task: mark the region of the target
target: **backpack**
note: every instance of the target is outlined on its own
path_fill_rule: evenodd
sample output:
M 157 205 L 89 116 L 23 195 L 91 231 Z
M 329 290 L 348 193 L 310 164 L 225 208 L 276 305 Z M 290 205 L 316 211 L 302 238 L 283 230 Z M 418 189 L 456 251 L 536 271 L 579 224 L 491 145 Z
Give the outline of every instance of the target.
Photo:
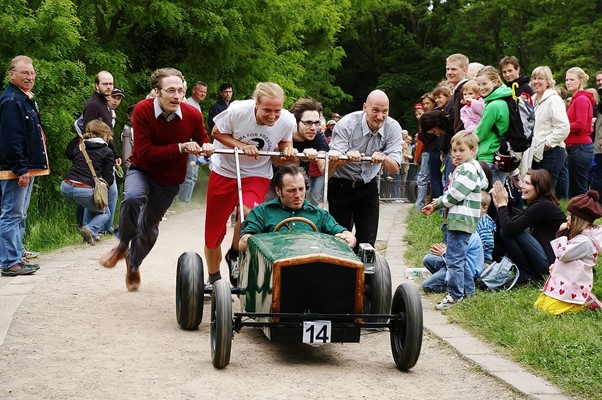
M 515 153 L 521 153 L 530 148 L 532 140 L 535 120 L 534 109 L 531 103 L 526 101 L 521 96 L 516 96 L 515 91 L 519 84 L 515 82 L 512 88 L 512 95 L 502 99 L 508 104 L 510 122 L 508 130 L 501 135 L 501 142 L 499 152 L 502 154 L 521 157 Z
M 482 289 L 497 290 L 506 287 L 509 291 L 516 283 L 520 274 L 518 268 L 508 257 L 504 256 L 500 262 L 492 261 L 491 265 L 483 270 L 480 276 L 480 286 Z

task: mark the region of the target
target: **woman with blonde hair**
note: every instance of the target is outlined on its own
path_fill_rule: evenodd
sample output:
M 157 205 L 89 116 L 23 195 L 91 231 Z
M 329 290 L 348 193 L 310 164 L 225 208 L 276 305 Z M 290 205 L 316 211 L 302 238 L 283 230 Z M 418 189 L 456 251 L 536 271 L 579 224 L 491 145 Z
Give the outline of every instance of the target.
M 588 172 L 593 159 L 594 152 L 592 138 L 591 140 L 592 127 L 593 107 L 595 103 L 593 95 L 584 89 L 589 77 L 580 67 L 574 67 L 567 70 L 565 81 L 567 90 L 573 95 L 567 113 L 570 124 L 570 131 L 568 136 L 565 140 L 567 151 L 567 160 L 569 191 L 569 197 L 571 198 L 584 193 L 588 190 Z
M 564 141 L 569 133 L 570 126 L 564 101 L 557 93 L 552 73 L 548 66 L 539 66 L 532 71 L 530 85 L 534 91 L 535 113 L 534 135 L 531 150 L 532 159 L 523 160 L 529 169 L 531 160 L 533 169 L 544 169 L 549 172 L 552 182 L 552 187 L 556 187 L 556 183 L 563 165 L 567 157 Z
M 71 169 L 67 172 L 60 186 L 62 195 L 68 200 L 77 203 L 85 208 L 83 221 L 83 225 L 79 231 L 86 243 L 93 245 L 101 230 L 110 217 L 109 208 L 99 209 L 94 202 L 94 180 L 91 170 L 81 149 L 84 145 L 97 177 L 102 178 L 106 181 L 109 187 L 113 184 L 114 176 L 113 172 L 114 158 L 112 150 L 107 145 L 111 132 L 109 126 L 100 120 L 94 119 L 86 125 L 82 143 L 77 140 L 71 141 L 65 152 L 66 156 L 73 162 Z

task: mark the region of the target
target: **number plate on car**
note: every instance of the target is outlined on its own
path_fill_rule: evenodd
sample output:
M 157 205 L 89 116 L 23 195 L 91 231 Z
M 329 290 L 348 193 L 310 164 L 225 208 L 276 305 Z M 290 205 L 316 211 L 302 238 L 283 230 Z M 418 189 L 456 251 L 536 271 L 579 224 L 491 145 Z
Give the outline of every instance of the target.
M 314 321 L 303 321 L 303 343 L 318 345 L 327 343 L 331 343 L 332 326 L 331 321 L 321 320 Z

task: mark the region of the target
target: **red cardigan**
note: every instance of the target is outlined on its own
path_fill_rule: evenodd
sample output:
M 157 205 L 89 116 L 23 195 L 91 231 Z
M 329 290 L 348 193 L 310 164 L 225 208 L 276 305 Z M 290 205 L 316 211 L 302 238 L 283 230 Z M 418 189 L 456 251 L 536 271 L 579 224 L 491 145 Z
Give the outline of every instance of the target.
M 181 103 L 182 119 L 177 116 L 169 122 L 162 116 L 155 118 L 154 112 L 153 99 L 146 99 L 137 103 L 133 114 L 134 148 L 130 161 L 142 170 L 147 173 L 152 180 L 161 185 L 177 185 L 182 183 L 185 178 L 187 167 L 188 154 L 179 152 L 178 143 L 183 143 L 191 140 L 195 141 L 200 145 L 209 141 L 202 115 L 197 109 L 185 103 Z

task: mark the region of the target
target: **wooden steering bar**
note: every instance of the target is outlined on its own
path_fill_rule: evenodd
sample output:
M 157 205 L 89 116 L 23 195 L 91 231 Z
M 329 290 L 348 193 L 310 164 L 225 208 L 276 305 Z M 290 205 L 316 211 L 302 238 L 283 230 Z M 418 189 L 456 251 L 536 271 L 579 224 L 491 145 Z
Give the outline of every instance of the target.
M 299 222 L 303 222 L 310 226 L 313 230 L 315 232 L 319 231 L 318 230 L 315 224 L 310 220 L 306 218 L 302 217 L 290 217 L 283 220 L 279 223 L 278 223 L 274 229 L 274 232 L 278 232 L 283 226 L 287 225 L 287 227 L 290 231 L 290 227 L 288 227 L 288 223 L 297 221 Z

